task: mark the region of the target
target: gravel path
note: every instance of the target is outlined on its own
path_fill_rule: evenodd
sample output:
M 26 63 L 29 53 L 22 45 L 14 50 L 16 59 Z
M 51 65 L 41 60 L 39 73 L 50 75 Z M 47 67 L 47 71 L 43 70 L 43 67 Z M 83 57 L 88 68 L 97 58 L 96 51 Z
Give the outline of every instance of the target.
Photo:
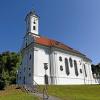
M 47 99 L 48 98 L 43 99 L 43 94 L 39 93 L 33 93 L 34 95 L 40 97 L 42 100 L 62 100 L 58 98 L 53 96 L 49 96 L 49 98 Z

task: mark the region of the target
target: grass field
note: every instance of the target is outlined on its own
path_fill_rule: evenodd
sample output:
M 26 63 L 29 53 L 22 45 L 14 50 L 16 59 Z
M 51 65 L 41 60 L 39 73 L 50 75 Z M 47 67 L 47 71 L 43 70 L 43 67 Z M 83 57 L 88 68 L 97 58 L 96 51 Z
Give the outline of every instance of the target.
M 0 91 L 0 100 L 40 100 L 38 98 L 30 94 L 28 94 L 24 92 L 23 93 L 20 89 L 16 89 L 16 87 L 15 86 L 11 86 L 6 89 L 2 91 Z
M 100 85 L 76 85 L 70 86 L 72 85 L 69 85 L 65 86 L 48 86 L 48 91 L 49 95 L 52 95 L 58 97 L 62 100 L 100 100 Z M 16 89 L 16 88 L 15 86 L 11 86 L 9 87 L 5 90 L 4 91 L 0 91 L 0 100 L 39 100 L 38 98 L 30 94 L 28 94 L 24 92 L 23 93 L 20 89 Z M 42 90 L 44 86 L 41 86 L 41 90 Z
M 48 86 L 48 91 L 50 95 L 53 95 L 58 97 L 62 99 L 60 100 L 100 100 L 100 85 L 78 85 L 72 86 L 68 85 L 70 86 L 66 85 L 68 86 Z

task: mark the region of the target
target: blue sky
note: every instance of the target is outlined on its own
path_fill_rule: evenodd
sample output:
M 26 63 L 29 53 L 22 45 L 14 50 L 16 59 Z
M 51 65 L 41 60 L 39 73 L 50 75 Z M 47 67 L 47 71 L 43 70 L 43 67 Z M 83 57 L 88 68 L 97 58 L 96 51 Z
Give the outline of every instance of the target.
M 20 49 L 23 38 L 25 34 L 25 22 L 24 20 L 26 15 L 30 10 L 35 9 L 37 13 L 40 17 L 40 23 L 39 30 L 40 34 L 49 38 L 52 38 L 62 42 L 85 54 L 91 59 L 92 59 L 95 64 L 100 62 L 100 16 L 100 0 L 0 0 L 0 52 L 7 51 L 5 50 L 16 51 L 16 53 Z

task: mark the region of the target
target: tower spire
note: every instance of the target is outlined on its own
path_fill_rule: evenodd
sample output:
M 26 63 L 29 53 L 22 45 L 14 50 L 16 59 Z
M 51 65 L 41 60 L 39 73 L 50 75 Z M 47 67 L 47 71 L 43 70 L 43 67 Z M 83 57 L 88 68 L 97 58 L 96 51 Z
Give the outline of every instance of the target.
M 38 29 L 39 25 L 38 22 L 39 24 L 39 18 L 35 11 L 35 10 L 32 9 L 27 15 L 25 19 L 26 23 L 26 33 L 31 33 L 35 35 L 39 35 Z

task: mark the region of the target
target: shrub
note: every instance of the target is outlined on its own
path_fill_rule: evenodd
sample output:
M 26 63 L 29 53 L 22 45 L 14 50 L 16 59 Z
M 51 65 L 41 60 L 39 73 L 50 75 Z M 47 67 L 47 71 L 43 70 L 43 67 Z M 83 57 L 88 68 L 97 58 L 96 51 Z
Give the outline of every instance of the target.
M 6 84 L 5 85 L 5 80 L 2 76 L 1 74 L 0 76 L 0 90 L 3 90 Z

